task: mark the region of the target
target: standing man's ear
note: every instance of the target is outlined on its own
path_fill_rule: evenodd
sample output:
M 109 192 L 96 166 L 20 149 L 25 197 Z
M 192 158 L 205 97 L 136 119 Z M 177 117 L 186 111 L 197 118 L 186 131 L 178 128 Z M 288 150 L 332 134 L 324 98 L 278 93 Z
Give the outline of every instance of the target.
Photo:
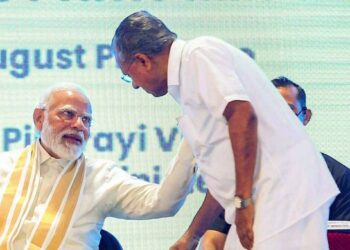
M 308 124 L 311 119 L 312 115 L 312 111 L 310 109 L 306 109 L 305 113 L 304 118 L 303 124 L 306 125 Z
M 44 109 L 39 108 L 35 108 L 34 112 L 33 113 L 33 120 L 36 128 L 40 133 L 41 131 L 43 126 L 44 116 Z
M 145 54 L 141 53 L 136 53 L 135 56 L 134 56 L 137 62 L 148 71 L 150 70 L 152 65 L 151 60 L 151 58 Z

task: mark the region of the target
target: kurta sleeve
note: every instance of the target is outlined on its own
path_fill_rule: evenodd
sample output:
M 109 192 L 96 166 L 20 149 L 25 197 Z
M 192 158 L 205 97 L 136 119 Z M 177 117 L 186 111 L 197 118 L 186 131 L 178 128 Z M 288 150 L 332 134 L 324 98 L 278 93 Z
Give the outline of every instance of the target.
M 109 209 L 107 216 L 110 216 L 127 219 L 147 219 L 172 216 L 178 211 L 184 202 L 187 195 L 192 189 L 195 177 L 195 166 L 193 154 L 187 142 L 182 141 L 177 153 L 170 163 L 166 176 L 160 184 L 150 183 L 131 176 L 127 173 L 119 168 L 115 167 L 111 169 L 110 178 L 108 179 L 109 191 L 108 196 L 110 200 L 108 204 Z

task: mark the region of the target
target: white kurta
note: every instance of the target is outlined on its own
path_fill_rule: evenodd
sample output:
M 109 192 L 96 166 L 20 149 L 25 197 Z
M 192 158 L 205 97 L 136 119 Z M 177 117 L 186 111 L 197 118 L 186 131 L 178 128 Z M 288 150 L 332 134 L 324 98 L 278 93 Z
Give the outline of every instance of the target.
M 72 227 L 69 231 L 62 249 L 98 249 L 100 238 L 100 231 L 106 217 L 113 217 L 127 219 L 146 219 L 157 218 L 174 215 L 182 205 L 186 196 L 190 191 L 193 185 L 194 175 L 194 163 L 192 154 L 188 145 L 185 141 L 180 147 L 179 151 L 170 164 L 167 174 L 161 184 L 149 183 L 131 176 L 120 168 L 112 161 L 104 160 L 86 159 L 86 173 L 83 193 L 79 200 Z M 51 158 L 41 146 L 38 162 L 40 163 L 40 178 L 37 196 L 31 209 L 20 230 L 11 245 L 11 249 L 24 249 L 33 227 L 42 213 L 56 179 L 67 165 L 65 161 Z M 6 187 L 7 181 L 21 151 L 0 153 L 0 199 Z
M 235 185 L 234 160 L 226 121 L 223 115 L 224 109 L 230 101 L 241 100 L 250 102 L 256 113 L 258 124 L 258 146 L 253 189 L 253 195 L 256 207 L 254 224 L 255 244 L 266 239 L 289 227 L 314 211 L 338 193 L 338 189 L 331 176 L 324 161 L 319 152 L 314 146 L 301 124 L 272 84 L 258 67 L 252 59 L 239 50 L 220 40 L 210 37 L 202 37 L 186 42 L 177 39 L 172 45 L 168 65 L 168 86 L 169 92 L 180 105 L 183 113 L 178 120 L 182 133 L 191 146 L 196 158 L 197 163 L 209 189 L 213 195 L 226 210 L 225 217 L 228 223 L 232 224 L 235 210 L 233 204 L 233 199 L 235 192 Z

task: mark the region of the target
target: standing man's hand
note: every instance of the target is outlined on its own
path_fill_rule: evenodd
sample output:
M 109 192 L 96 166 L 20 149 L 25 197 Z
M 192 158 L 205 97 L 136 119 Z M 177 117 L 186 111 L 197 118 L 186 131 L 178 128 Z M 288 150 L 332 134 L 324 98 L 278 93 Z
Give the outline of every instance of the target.
M 224 111 L 224 115 L 228 123 L 229 134 L 234 158 L 235 174 L 235 183 L 236 187 L 235 192 L 235 196 L 242 198 L 252 197 L 253 190 L 255 166 L 257 161 L 258 135 L 258 131 L 257 127 L 258 121 L 253 107 L 249 101 L 242 101 L 236 100 L 228 103 Z M 254 204 L 250 203 L 247 207 L 237 207 L 235 220 L 236 230 L 242 246 L 246 249 L 252 249 L 254 241 L 253 225 L 254 219 Z
M 168 249 L 171 250 L 195 250 L 197 246 L 199 241 L 197 238 L 193 237 L 192 237 L 186 233 L 177 241 L 177 242 Z
M 254 224 L 254 205 L 252 202 L 250 205 L 245 208 L 236 209 L 236 215 L 235 220 L 236 230 L 239 238 L 242 245 L 245 249 L 252 249 L 254 241 L 253 222 Z

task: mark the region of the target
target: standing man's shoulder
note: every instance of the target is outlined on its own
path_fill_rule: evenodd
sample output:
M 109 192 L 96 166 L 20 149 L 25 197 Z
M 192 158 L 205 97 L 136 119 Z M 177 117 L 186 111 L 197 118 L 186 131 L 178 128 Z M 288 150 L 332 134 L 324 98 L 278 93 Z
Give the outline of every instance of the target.
M 188 41 L 187 44 L 187 48 L 191 51 L 198 49 L 208 49 L 220 47 L 227 47 L 225 46 L 234 47 L 223 40 L 222 40 L 216 37 L 210 36 L 202 36 L 198 37 Z
M 227 42 L 218 38 L 209 36 L 201 36 L 188 41 L 186 43 L 183 54 L 185 58 L 190 61 L 194 60 L 198 60 L 202 64 L 211 64 L 211 67 L 223 69 L 227 69 L 229 71 L 233 71 L 235 67 L 234 66 L 235 58 L 240 61 L 246 61 L 247 55 L 234 45 L 230 44 Z

